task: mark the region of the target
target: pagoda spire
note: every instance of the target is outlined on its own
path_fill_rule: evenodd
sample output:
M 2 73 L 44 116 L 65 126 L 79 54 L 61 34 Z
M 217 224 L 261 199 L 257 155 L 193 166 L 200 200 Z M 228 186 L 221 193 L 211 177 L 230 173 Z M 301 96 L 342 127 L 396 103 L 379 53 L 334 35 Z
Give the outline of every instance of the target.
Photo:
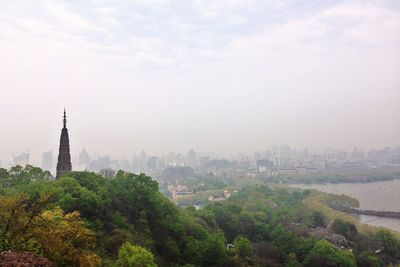
M 66 126 L 66 111 L 64 107 L 63 123 L 63 127 L 61 131 L 61 135 L 60 139 L 59 150 L 57 166 L 56 178 L 59 178 L 63 176 L 68 174 L 72 169 L 70 152 L 69 139 L 68 130 Z
M 66 117 L 66 110 L 64 106 L 64 110 L 63 123 L 63 128 L 66 128 L 66 120 L 67 122 Z

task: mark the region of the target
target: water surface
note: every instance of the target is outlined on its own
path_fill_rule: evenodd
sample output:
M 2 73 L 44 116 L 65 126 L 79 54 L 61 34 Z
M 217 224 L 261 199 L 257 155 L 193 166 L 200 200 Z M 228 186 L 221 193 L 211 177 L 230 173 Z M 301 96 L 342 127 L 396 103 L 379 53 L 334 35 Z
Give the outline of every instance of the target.
M 315 189 L 324 192 L 338 194 L 344 194 L 358 199 L 360 204 L 360 209 L 364 209 L 384 211 L 395 211 L 400 212 L 400 180 L 389 181 L 366 183 L 350 183 L 326 184 L 294 185 L 304 189 Z M 366 215 L 356 215 L 360 220 L 360 222 L 376 226 L 384 226 L 400 232 L 400 219 L 379 217 Z

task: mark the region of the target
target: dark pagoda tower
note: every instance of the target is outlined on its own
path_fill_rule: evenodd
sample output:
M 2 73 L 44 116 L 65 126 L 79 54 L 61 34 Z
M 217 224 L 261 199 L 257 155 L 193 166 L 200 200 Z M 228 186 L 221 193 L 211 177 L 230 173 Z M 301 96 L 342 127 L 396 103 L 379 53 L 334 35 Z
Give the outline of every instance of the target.
M 71 161 L 70 150 L 69 141 L 68 130 L 66 127 L 66 113 L 64 108 L 63 126 L 60 139 L 59 153 L 58 158 L 57 167 L 56 178 L 58 178 L 67 174 L 72 171 Z

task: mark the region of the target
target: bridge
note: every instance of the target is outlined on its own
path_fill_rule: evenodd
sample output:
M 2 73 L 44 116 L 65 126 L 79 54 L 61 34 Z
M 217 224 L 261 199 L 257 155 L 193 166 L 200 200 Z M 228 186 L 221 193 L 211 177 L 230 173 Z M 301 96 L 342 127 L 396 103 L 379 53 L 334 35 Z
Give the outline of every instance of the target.
M 382 211 L 366 210 L 356 209 L 356 208 L 344 206 L 340 204 L 333 202 L 332 202 L 328 204 L 331 208 L 336 210 L 348 213 L 356 214 L 369 215 L 373 216 L 384 217 L 395 218 L 400 219 L 400 212 L 388 211 Z

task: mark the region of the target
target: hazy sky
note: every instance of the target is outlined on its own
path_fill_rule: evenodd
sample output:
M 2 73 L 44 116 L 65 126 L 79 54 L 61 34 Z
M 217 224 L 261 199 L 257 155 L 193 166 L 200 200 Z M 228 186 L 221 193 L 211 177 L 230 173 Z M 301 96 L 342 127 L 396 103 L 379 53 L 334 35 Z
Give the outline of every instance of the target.
M 131 153 L 144 149 L 152 153 L 161 153 L 172 150 L 183 151 L 193 147 L 197 150 L 211 150 L 227 153 L 260 150 L 275 144 L 287 143 L 295 147 L 337 147 L 341 148 L 395 146 L 400 144 L 400 1 L 324 1 L 209 0 L 66 1 L 0 1 L 0 157 L 10 157 L 8 153 L 30 149 L 35 163 L 40 163 L 41 152 L 53 149 L 56 154 L 62 123 L 63 106 L 67 108 L 72 153 L 77 153 L 85 146 L 90 153 L 110 154 L 130 157 Z

